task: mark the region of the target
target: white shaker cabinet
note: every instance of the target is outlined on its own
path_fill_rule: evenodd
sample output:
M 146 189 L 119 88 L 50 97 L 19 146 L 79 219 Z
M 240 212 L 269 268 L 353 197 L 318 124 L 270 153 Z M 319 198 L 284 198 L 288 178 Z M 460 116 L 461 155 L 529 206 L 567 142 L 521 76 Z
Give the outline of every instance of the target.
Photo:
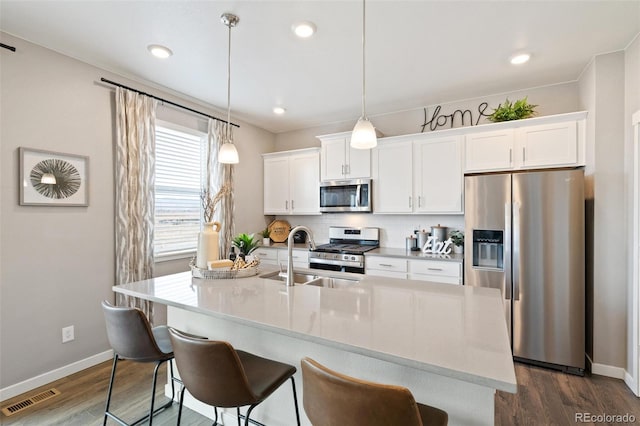
M 586 112 L 578 112 L 486 125 L 482 125 L 486 130 L 469 132 L 465 136 L 465 164 L 464 171 L 468 173 L 533 169 L 542 168 L 585 166 L 585 138 Z
M 365 274 L 369 275 L 423 281 L 437 282 L 441 283 L 463 285 L 462 274 L 462 263 L 454 261 L 427 259 L 429 258 L 412 258 L 396 257 L 380 255 L 365 255 Z
M 288 249 L 283 247 L 263 246 L 259 246 L 253 253 L 258 256 L 261 264 L 268 265 L 276 265 L 281 266 L 286 270 L 287 264 Z M 292 250 L 292 259 L 294 264 L 294 268 L 309 268 L 309 250 Z
M 394 138 L 387 138 L 378 141 L 378 146 L 374 149 L 373 158 L 373 207 L 374 213 L 413 213 L 413 201 L 412 141 Z
M 284 214 L 289 215 L 320 214 L 318 189 L 319 177 L 319 152 L 317 148 L 289 151 L 267 154 L 263 154 L 264 166 L 264 214 Z
M 369 178 L 371 175 L 371 150 L 354 149 L 350 145 L 351 131 L 335 134 L 318 136 L 321 142 L 321 181 L 362 178 Z
M 414 211 L 418 213 L 431 214 L 456 214 L 463 213 L 463 189 L 462 136 L 451 136 L 436 138 L 429 137 L 422 140 L 418 139 L 414 143 L 413 149 L 414 201 Z

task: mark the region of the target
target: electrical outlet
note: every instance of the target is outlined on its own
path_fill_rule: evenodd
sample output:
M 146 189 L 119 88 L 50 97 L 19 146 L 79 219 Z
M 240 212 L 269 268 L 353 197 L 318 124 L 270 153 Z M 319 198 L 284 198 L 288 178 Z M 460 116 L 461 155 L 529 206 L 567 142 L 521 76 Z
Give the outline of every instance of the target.
M 66 343 L 74 340 L 74 325 L 62 328 L 62 343 Z

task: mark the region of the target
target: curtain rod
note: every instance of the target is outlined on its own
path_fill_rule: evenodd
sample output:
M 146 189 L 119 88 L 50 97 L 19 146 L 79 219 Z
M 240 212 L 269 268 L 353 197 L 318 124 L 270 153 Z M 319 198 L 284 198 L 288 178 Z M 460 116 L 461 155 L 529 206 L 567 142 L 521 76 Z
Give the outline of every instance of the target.
M 147 93 L 127 86 L 101 77 L 101 81 L 106 83 L 126 89 L 152 98 L 171 105 L 191 112 L 225 123 L 227 123 L 227 121 L 213 116 L 196 110 L 176 103 Z M 233 126 L 239 128 L 240 126 L 233 123 L 229 123 Z

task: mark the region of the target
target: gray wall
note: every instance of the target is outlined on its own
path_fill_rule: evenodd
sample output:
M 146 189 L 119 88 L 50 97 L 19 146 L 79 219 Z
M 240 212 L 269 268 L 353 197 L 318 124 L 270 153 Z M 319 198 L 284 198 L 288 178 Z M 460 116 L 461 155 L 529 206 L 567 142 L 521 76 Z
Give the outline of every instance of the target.
M 113 90 L 95 82 L 105 77 L 219 116 L 225 114 L 179 98 L 176 94 L 126 79 L 0 32 L 2 42 L 17 47 L 16 53 L 0 48 L 2 65 L 0 79 L 0 115 L 2 122 L 0 133 L 0 184 L 2 189 L 0 203 L 0 389 L 105 351 L 109 349 L 99 304 L 102 299 L 113 299 L 111 287 L 114 283 L 114 149 Z M 21 146 L 90 156 L 90 207 L 31 207 L 18 205 L 18 150 Z M 254 189 L 262 187 L 262 152 L 274 151 L 275 135 L 240 121 L 241 128 L 234 131 L 241 161 L 236 170 L 236 230 L 251 232 L 264 228 L 261 191 Z M 159 264 L 159 274 L 186 269 L 186 260 Z M 61 344 L 61 327 L 75 324 L 75 341 Z
M 594 363 L 624 368 L 626 364 L 626 327 L 627 303 L 626 230 L 624 156 L 624 99 L 625 87 L 624 68 L 625 54 L 621 51 L 595 57 L 580 78 L 580 96 L 581 108 L 589 109 L 587 132 L 587 230 L 587 245 L 588 273 L 587 284 L 589 329 L 592 333 L 592 339 L 587 342 L 589 355 Z
M 634 141 L 631 124 L 631 115 L 640 110 L 640 33 L 635 39 L 627 48 L 625 52 L 625 97 L 624 118 L 625 140 L 625 169 L 628 201 L 626 207 L 626 212 L 628 213 L 627 224 L 629 230 L 633 229 L 631 224 L 633 211 L 633 188 L 632 184 L 633 172 L 633 163 Z M 632 347 L 629 345 L 627 349 L 627 371 L 638 380 L 638 359 L 632 359 Z M 631 296 L 633 283 L 632 280 L 632 265 L 630 261 L 628 267 L 629 272 L 628 277 L 628 299 L 627 310 L 631 314 L 633 301 Z M 630 322 L 634 319 L 629 314 L 627 326 L 627 339 L 631 344 L 634 325 Z M 627 245 L 627 249 L 630 250 L 632 243 L 632 235 L 628 232 Z M 640 324 L 635 324 L 636 331 Z M 636 299 L 635 303 L 640 303 Z M 640 194 L 635 194 L 636 197 Z

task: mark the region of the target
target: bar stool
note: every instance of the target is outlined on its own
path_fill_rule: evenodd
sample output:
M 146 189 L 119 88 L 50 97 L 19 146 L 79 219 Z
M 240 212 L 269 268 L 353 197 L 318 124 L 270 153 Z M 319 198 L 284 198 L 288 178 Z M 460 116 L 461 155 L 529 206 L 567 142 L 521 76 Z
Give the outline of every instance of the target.
M 170 327 L 170 337 L 174 350 L 176 364 L 184 386 L 180 394 L 178 421 L 179 426 L 185 389 L 197 400 L 214 407 L 215 413 L 214 425 L 217 425 L 217 407 L 236 407 L 239 426 L 243 416 L 245 426 L 250 422 L 260 424 L 250 419 L 251 411 L 289 379 L 291 380 L 297 424 L 299 426 L 300 422 L 294 377 L 296 370 L 294 366 L 264 358 L 239 350 L 235 350 L 231 344 L 223 341 L 205 340 L 191 337 Z M 246 416 L 240 415 L 240 407 L 249 405 Z
M 125 426 L 133 426 L 149 418 L 149 426 L 152 425 L 153 415 L 172 405 L 175 393 L 173 381 L 180 381 L 174 378 L 172 363 L 169 362 L 171 378 L 172 395 L 171 400 L 154 410 L 155 394 L 158 370 L 162 364 L 173 359 L 174 355 L 167 326 L 151 327 L 145 315 L 140 309 L 128 307 L 115 307 L 106 301 L 102 301 L 102 306 L 106 322 L 107 337 L 114 352 L 113 363 L 106 404 L 103 425 L 106 425 L 108 417 Z M 156 364 L 153 375 L 149 413 L 129 424 L 117 416 L 109 410 L 117 364 L 119 360 L 129 360 L 139 362 L 155 362 Z
M 448 425 L 448 416 L 446 412 L 430 406 L 417 403 L 409 390 L 405 387 L 381 384 L 361 380 L 338 373 L 327 368 L 310 358 L 304 358 L 301 362 L 303 381 L 303 406 L 308 417 L 314 426 L 378 426 L 401 425 L 405 426 Z

